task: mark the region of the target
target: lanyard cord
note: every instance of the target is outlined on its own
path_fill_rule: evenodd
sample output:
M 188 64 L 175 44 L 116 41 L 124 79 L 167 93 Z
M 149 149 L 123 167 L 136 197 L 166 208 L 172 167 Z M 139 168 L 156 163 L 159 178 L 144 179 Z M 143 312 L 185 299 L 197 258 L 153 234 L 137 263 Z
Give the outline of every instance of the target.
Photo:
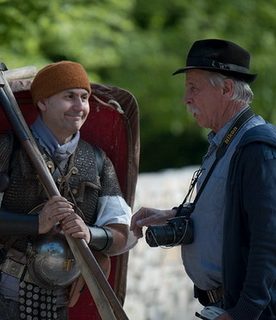
M 196 203 L 205 187 L 215 167 L 219 161 L 224 155 L 226 153 L 227 149 L 243 125 L 252 118 L 253 118 L 254 114 L 250 108 L 246 108 L 238 117 L 230 128 L 229 128 L 217 150 L 216 155 L 215 161 L 213 163 L 200 187 L 192 204 L 194 209 Z M 201 168 L 194 173 L 188 192 L 179 208 L 176 215 L 180 212 L 182 207 L 183 207 L 194 188 L 195 185 L 202 171 Z M 191 215 L 192 211 L 190 214 Z

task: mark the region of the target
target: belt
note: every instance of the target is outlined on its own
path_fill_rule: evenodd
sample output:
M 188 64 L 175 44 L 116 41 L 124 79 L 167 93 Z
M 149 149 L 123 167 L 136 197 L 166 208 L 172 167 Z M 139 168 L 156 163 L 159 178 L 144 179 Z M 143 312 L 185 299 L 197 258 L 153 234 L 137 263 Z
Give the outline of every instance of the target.
M 31 283 L 36 284 L 35 281 L 32 280 L 27 270 L 27 269 L 26 265 L 15 261 L 9 258 L 7 258 L 0 266 L 0 271 L 4 273 L 24 281 Z
M 202 290 L 195 286 L 194 287 L 194 297 L 198 299 L 201 304 L 205 306 L 212 304 L 217 303 L 222 300 L 223 296 L 223 288 L 221 287 L 210 290 Z
M 2 273 L 16 278 L 20 280 L 21 281 L 23 281 L 34 284 L 34 285 L 39 287 L 39 283 L 38 285 L 30 276 L 26 265 L 13 260 L 11 258 L 7 258 L 4 262 L 5 263 L 0 264 L 0 274 Z M 58 308 L 66 306 L 68 303 L 67 290 L 68 289 L 60 288 L 55 290 L 54 294 L 56 299 L 56 304 Z M 46 294 L 48 294 L 48 290 L 47 289 Z M 1 293 L 1 289 L 0 287 L 0 291 Z M 15 301 L 17 301 L 18 297 Z

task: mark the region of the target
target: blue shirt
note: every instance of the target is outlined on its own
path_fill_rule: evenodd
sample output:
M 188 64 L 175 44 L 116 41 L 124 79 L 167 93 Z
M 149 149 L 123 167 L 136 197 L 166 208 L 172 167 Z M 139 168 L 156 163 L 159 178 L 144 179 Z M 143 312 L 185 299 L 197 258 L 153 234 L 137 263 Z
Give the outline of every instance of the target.
M 226 185 L 230 161 L 237 145 L 244 133 L 249 129 L 266 122 L 259 116 L 255 116 L 243 125 L 228 147 L 226 152 L 223 157 L 217 164 L 206 185 L 196 205 L 191 217 L 194 223 L 194 240 L 192 244 L 182 246 L 182 257 L 185 268 L 188 275 L 196 286 L 203 290 L 209 290 L 221 286 L 222 282 L 222 255 L 223 233 L 223 227 L 225 208 L 225 199 Z M 197 185 L 197 191 L 215 160 L 217 149 L 228 130 L 240 113 L 238 113 L 216 133 L 212 132 L 208 135 L 209 144 L 208 153 L 204 156 L 201 168 L 202 172 Z

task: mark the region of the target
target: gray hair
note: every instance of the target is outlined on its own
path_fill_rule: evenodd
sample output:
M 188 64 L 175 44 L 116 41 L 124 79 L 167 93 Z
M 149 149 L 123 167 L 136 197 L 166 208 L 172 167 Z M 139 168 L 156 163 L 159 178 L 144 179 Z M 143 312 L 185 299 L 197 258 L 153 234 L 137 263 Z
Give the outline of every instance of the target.
M 232 96 L 231 100 L 241 102 L 245 105 L 247 105 L 251 103 L 254 95 L 248 83 L 245 82 L 241 80 L 237 80 L 237 79 L 230 76 L 230 77 L 219 73 L 211 72 L 207 72 L 209 73 L 208 78 L 211 84 L 215 87 L 223 87 L 225 78 L 226 79 L 231 79 L 234 83 L 234 92 Z

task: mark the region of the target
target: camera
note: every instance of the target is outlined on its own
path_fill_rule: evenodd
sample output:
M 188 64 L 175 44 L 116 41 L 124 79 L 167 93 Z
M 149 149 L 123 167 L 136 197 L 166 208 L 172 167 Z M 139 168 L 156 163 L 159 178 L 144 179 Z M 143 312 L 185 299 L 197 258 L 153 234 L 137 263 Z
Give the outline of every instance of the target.
M 146 241 L 150 247 L 167 246 L 173 247 L 182 244 L 189 244 L 193 242 L 193 223 L 190 216 L 194 209 L 194 203 L 186 203 L 178 207 L 176 216 L 174 218 L 168 219 L 166 225 L 153 225 L 148 227 L 145 235 Z

